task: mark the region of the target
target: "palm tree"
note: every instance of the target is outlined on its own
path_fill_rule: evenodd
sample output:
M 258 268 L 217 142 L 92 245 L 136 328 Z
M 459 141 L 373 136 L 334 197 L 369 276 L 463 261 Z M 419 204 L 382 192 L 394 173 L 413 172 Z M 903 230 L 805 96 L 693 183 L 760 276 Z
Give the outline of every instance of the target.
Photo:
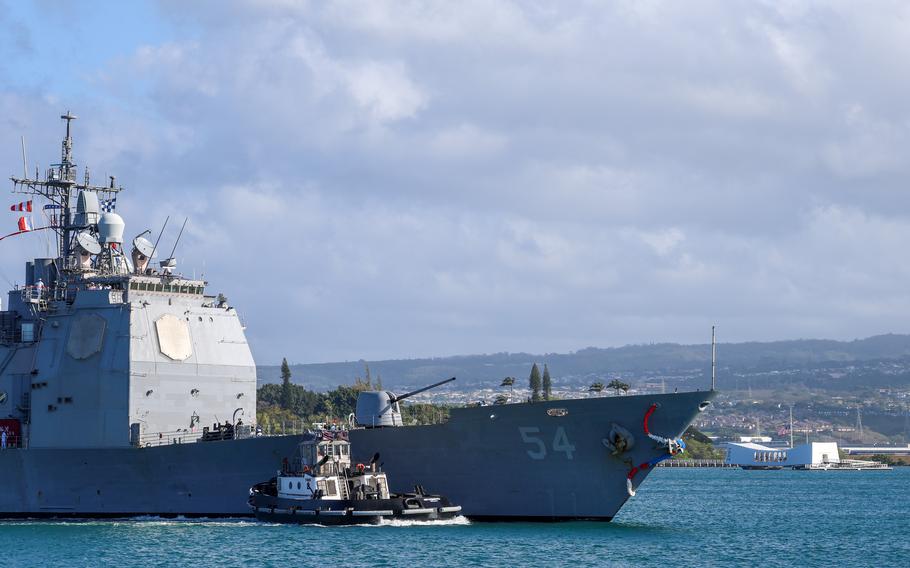
M 605 387 L 603 383 L 598 381 L 591 384 L 588 390 L 591 393 L 596 393 L 598 394 L 602 392 Z
M 508 386 L 510 390 L 508 401 L 511 402 L 512 398 L 513 385 L 514 385 L 516 378 L 509 376 L 511 377 L 505 377 L 502 381 L 500 386 L 505 387 L 503 386 Z
M 623 382 L 618 379 L 614 379 L 606 386 L 609 388 L 614 389 L 616 394 L 618 395 L 620 391 L 627 392 L 631 386 L 628 384 Z

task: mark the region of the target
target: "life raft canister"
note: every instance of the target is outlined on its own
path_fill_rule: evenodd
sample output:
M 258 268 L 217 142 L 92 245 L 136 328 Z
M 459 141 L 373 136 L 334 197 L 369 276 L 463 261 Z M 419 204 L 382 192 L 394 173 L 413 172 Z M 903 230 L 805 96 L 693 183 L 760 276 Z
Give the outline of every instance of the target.
M 365 465 L 361 463 L 358 463 L 356 466 L 358 472 L 363 473 L 365 469 Z

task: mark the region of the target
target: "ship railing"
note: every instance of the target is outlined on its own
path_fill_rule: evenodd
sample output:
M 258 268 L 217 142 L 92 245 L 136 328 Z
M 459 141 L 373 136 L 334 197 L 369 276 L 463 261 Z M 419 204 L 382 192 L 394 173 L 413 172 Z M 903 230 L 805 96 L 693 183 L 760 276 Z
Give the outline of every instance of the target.
M 185 429 L 167 432 L 147 433 L 140 436 L 138 442 L 138 447 L 150 447 L 191 443 L 202 441 L 217 441 L 249 438 L 254 434 L 250 426 L 239 425 L 229 428 L 223 427 L 217 430 L 206 427 L 200 430 L 191 430 Z
M 203 431 L 177 430 L 178 431 L 151 433 L 144 434 L 139 437 L 139 447 L 150 447 L 177 444 L 190 443 L 197 442 L 203 435 Z
M 27 303 L 39 303 L 44 298 L 46 287 L 33 286 L 29 285 L 20 289 L 22 300 Z
M 65 170 L 61 167 L 51 167 L 46 170 L 46 180 L 51 182 L 58 181 L 63 181 L 76 182 L 76 169 Z
M 8 435 L 5 443 L 0 442 L 0 451 L 14 449 L 28 449 L 28 438 L 23 436 L 12 435 Z
M 283 421 L 266 422 L 256 427 L 255 432 L 255 436 L 277 436 L 300 435 L 304 434 L 312 430 L 328 430 L 325 424 L 316 423 L 312 424 L 299 420 Z

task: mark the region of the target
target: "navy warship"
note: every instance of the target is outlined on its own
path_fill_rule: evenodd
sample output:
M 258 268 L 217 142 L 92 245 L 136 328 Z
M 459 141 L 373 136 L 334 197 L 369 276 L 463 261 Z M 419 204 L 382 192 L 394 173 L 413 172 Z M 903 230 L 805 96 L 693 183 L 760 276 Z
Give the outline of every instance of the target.
M 55 235 L 57 256 L 27 261 L 24 285 L 14 287 L 0 316 L 0 516 L 248 516 L 248 488 L 274 475 L 274 464 L 299 452 L 300 436 L 257 437 L 250 427 L 256 412 L 256 367 L 237 312 L 221 294 L 210 294 L 207 282 L 179 274 L 173 252 L 153 266 L 162 232 L 152 243 L 150 229 L 137 233 L 126 253 L 124 220 L 113 210 L 121 188 L 112 177 L 105 185 L 92 185 L 87 169 L 80 180 L 73 157 L 72 115 L 68 113 L 60 163 L 30 177 L 23 147 L 24 177 L 12 177 L 13 193 L 24 199 L 11 210 L 48 212 L 45 226 L 34 228 L 24 214 L 14 235 L 45 230 Z M 446 424 L 404 426 L 398 403 L 414 393 L 398 396 L 386 391 L 361 393 L 350 421 L 351 452 L 360 463 L 379 452 L 396 494 L 423 483 L 458 503 L 468 518 L 514 520 L 611 519 L 657 463 L 683 450 L 678 438 L 714 395 L 712 391 L 583 399 L 455 408 Z

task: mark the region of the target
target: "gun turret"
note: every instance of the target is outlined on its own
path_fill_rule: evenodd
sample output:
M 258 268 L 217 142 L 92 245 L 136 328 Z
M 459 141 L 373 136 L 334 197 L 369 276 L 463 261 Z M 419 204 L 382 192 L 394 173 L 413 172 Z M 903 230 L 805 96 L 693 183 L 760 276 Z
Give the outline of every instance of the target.
M 397 396 L 392 396 L 390 392 L 390 403 L 396 403 L 404 399 L 442 385 L 456 380 L 456 376 L 451 378 L 447 379 L 419 389 Z
M 357 425 L 365 427 L 402 426 L 402 420 L 398 402 L 407 398 L 455 380 L 455 376 L 425 387 L 397 396 L 387 391 L 362 391 L 358 396 L 355 414 Z

